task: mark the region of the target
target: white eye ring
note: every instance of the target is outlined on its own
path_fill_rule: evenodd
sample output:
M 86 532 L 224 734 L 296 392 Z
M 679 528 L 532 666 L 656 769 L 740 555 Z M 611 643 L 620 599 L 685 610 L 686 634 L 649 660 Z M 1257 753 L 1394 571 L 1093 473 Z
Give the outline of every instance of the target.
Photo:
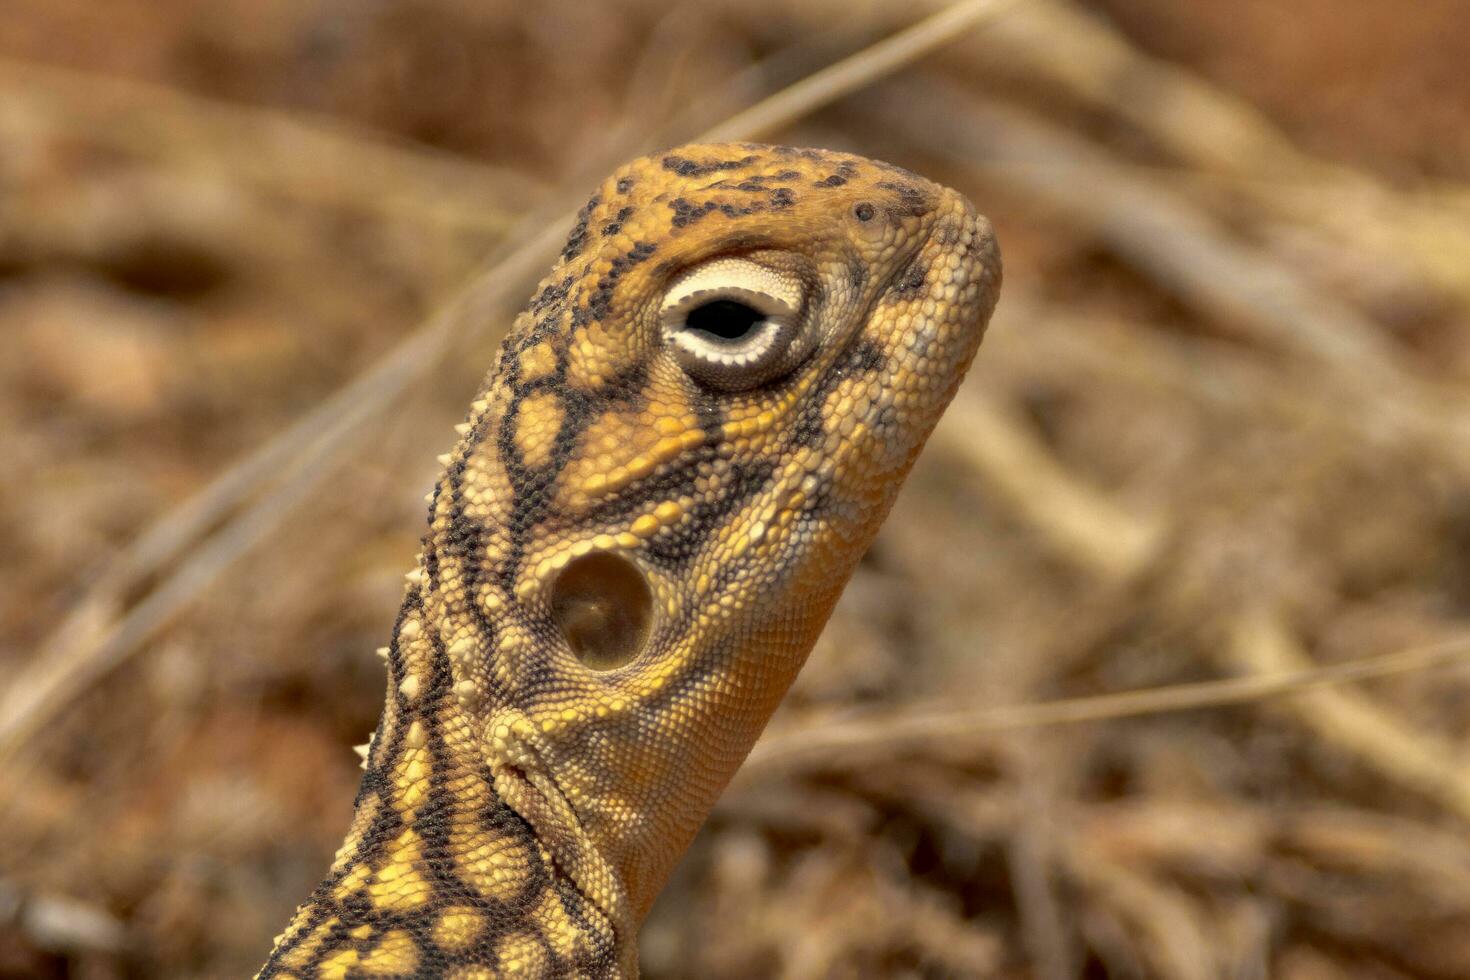
M 696 267 L 674 282 L 665 296 L 659 313 L 664 335 L 682 368 L 698 381 L 722 390 L 738 390 L 753 387 L 775 376 L 788 366 L 787 354 L 800 327 L 804 290 L 800 277 L 745 259 L 723 257 Z

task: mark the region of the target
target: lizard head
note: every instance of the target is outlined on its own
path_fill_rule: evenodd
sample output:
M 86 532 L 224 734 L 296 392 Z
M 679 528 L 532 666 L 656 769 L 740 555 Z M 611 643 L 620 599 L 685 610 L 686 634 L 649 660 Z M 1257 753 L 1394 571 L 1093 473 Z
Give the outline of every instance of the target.
M 433 499 L 424 570 L 426 624 L 449 655 L 460 710 L 478 736 L 497 788 L 568 866 L 588 862 L 552 844 L 600 852 L 640 916 L 800 668 L 854 565 L 870 542 L 909 466 L 975 354 L 999 288 L 1000 260 L 989 225 L 960 195 L 895 167 L 835 152 L 737 144 L 689 146 L 632 162 L 608 178 L 583 209 L 559 261 L 511 329 Z
M 513 325 L 430 498 L 430 528 L 387 648 L 388 700 L 369 746 L 352 825 L 329 874 L 297 912 L 259 976 L 297 980 L 335 976 L 636 975 L 636 927 L 677 859 L 791 683 L 914 459 L 973 358 L 999 289 L 1000 262 L 990 227 L 960 195 L 895 167 L 839 153 L 741 144 L 692 146 L 632 162 L 606 180 L 581 213 L 559 261 Z

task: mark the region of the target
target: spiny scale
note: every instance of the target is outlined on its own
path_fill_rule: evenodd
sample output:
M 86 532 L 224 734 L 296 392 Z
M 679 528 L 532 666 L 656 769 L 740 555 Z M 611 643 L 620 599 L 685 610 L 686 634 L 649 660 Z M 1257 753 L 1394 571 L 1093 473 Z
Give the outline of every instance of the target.
M 631 162 L 605 180 L 580 214 L 560 258 L 511 329 L 429 496 L 429 529 L 387 649 L 387 697 L 377 732 L 359 751 L 366 767 L 349 831 L 328 875 L 279 937 L 261 978 L 636 976 L 636 930 L 658 890 L 795 675 L 909 467 L 972 359 L 1000 286 L 999 256 L 989 226 L 960 195 L 891 165 L 826 151 L 739 144 L 686 147 Z M 701 295 L 668 299 L 670 286 L 692 274 Z

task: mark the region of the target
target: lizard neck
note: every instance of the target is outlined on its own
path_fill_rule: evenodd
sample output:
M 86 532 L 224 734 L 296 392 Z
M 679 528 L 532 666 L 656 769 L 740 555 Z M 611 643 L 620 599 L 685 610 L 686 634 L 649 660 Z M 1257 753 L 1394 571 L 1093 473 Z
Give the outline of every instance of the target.
M 635 926 L 615 876 L 586 881 L 587 867 L 607 867 L 597 856 L 567 850 L 587 846 L 577 824 L 544 787 L 494 769 L 486 760 L 481 727 L 453 693 L 454 675 L 443 645 L 426 639 L 423 602 L 411 593 L 387 651 L 389 683 L 385 710 L 368 748 L 350 830 L 327 875 L 279 938 L 260 978 L 323 978 L 356 975 L 479 977 L 502 976 L 636 976 Z

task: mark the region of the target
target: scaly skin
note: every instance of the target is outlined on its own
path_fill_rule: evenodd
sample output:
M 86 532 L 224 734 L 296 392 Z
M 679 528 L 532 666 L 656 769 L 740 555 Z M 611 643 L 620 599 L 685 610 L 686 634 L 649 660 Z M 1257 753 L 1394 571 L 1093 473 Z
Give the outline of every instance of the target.
M 974 355 L 1000 287 L 1000 259 L 988 223 L 958 194 L 890 165 L 826 151 L 742 144 L 690 146 L 632 162 L 608 178 L 583 211 L 560 260 L 513 326 L 430 499 L 430 529 L 385 655 L 390 670 L 386 706 L 368 753 L 351 829 L 327 877 L 278 939 L 261 978 L 637 976 L 636 932 L 654 897 L 799 670 L 841 590 Z M 790 309 L 795 339 L 760 369 L 711 367 L 682 349 L 698 317 L 668 299 L 733 277 L 778 316 Z

